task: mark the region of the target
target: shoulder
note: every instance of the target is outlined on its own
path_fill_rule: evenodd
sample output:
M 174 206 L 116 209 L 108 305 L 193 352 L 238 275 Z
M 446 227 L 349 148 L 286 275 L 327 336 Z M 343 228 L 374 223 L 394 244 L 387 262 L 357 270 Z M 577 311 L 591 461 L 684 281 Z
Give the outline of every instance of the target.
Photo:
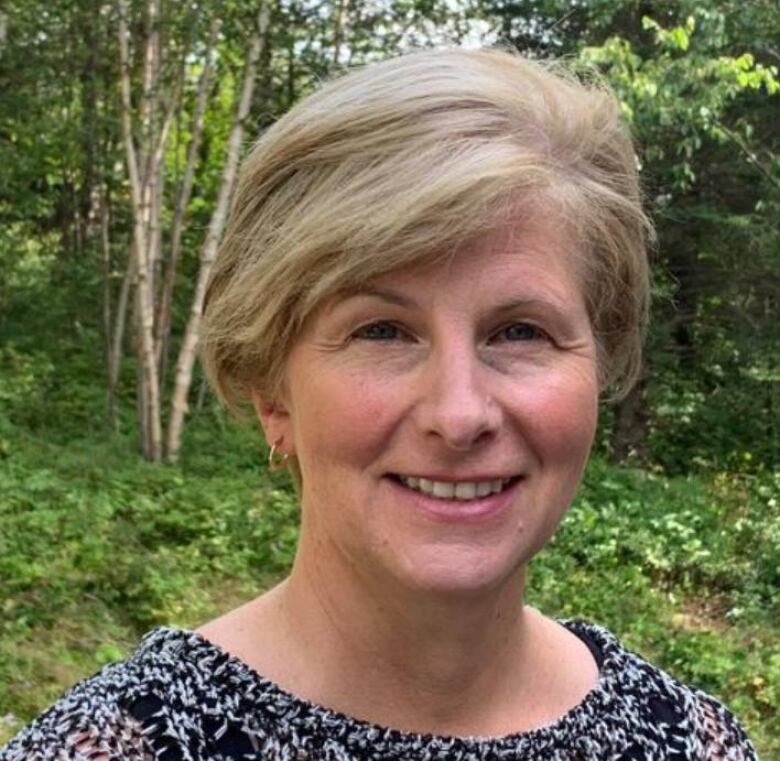
M 107 666 L 91 678 L 79 682 L 0 750 L 0 761 L 46 761 L 58 759 L 105 761 L 129 758 L 143 760 L 156 758 L 148 739 L 163 730 L 164 701 L 161 697 L 183 679 L 183 664 L 176 658 L 176 648 L 170 646 L 185 633 L 161 629 L 146 636 L 135 653 L 127 660 Z
M 600 688 L 608 691 L 625 712 L 630 713 L 640 733 L 645 732 L 669 752 L 673 749 L 682 758 L 695 758 L 707 761 L 757 761 L 757 755 L 743 728 L 731 712 L 717 699 L 691 686 L 685 684 L 621 644 L 613 634 L 604 628 L 580 621 L 563 621 L 564 625 L 583 639 L 600 662 L 601 673 Z M 645 759 L 644 751 L 637 749 L 636 755 L 626 755 L 627 759 Z M 639 744 L 646 746 L 647 739 Z

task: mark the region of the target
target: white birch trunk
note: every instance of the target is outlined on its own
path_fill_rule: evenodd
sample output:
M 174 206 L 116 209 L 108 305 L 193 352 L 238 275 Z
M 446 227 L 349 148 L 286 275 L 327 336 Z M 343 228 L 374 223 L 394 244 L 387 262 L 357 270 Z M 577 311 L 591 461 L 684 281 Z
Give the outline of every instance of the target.
M 211 21 L 203 68 L 198 82 L 195 109 L 192 121 L 190 141 L 188 145 L 184 171 L 177 196 L 171 230 L 169 256 L 164 276 L 156 325 L 155 347 L 161 382 L 165 378 L 166 361 L 168 352 L 167 348 L 171 325 L 171 311 L 174 288 L 181 246 L 181 239 L 187 207 L 191 196 L 193 182 L 203 131 L 209 92 L 213 76 L 214 64 L 213 54 L 221 24 L 220 19 L 215 15 Z
M 338 0 L 334 11 L 333 28 L 333 54 L 332 61 L 335 66 L 339 66 L 344 33 L 345 20 L 349 5 L 349 0 Z
M 195 360 L 206 288 L 224 227 L 235 182 L 245 121 L 251 104 L 258 62 L 262 56 L 270 20 L 270 9 L 268 1 L 263 1 L 258 14 L 257 29 L 250 41 L 247 53 L 241 92 L 236 113 L 229 137 L 223 174 L 217 201 L 201 251 L 199 272 L 189 317 L 177 360 L 175 385 L 172 399 L 166 443 L 166 457 L 169 462 L 177 462 L 180 450 L 184 419 L 188 409 L 187 403 Z
M 132 257 L 128 259 L 127 268 L 122 280 L 114 317 L 108 364 L 108 412 L 110 421 L 114 430 L 118 430 L 118 407 L 116 398 L 123 353 L 123 348 L 131 288 L 134 276 L 135 262 Z
M 162 435 L 160 395 L 153 336 L 154 304 L 151 278 L 150 245 L 153 238 L 150 217 L 155 186 L 150 183 L 148 153 L 145 161 L 139 155 L 133 133 L 129 50 L 126 0 L 118 0 L 121 107 L 122 134 L 125 145 L 133 211 L 133 237 L 132 254 L 135 261 L 137 328 L 136 340 L 139 365 L 139 414 L 142 435 L 141 448 L 143 455 L 149 460 L 160 461 L 162 457 Z M 152 118 L 146 109 L 149 102 L 149 88 L 154 76 L 145 69 L 144 79 L 145 91 L 142 130 L 148 138 Z M 151 34 L 147 41 L 147 69 L 154 59 L 154 42 Z M 144 166 L 143 175 L 140 170 L 142 162 Z
M 108 419 L 112 429 L 117 430 L 116 384 L 115 375 L 118 376 L 118 364 L 113 357 L 113 344 L 112 340 L 114 321 L 119 321 L 120 317 L 118 311 L 114 318 L 112 314 L 111 274 L 112 268 L 110 242 L 110 217 L 108 200 L 106 191 L 103 187 L 99 193 L 98 208 L 100 227 L 100 238 L 102 257 L 102 307 L 104 350 L 106 366 L 107 384 L 106 406 Z M 116 364 L 117 369 L 116 373 L 111 372 Z

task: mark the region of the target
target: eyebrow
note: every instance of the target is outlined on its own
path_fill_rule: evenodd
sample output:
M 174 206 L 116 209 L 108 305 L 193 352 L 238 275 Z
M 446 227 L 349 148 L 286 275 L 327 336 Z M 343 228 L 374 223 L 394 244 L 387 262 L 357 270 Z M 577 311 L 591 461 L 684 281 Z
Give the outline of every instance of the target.
M 512 298 L 493 307 L 490 311 L 499 314 L 512 311 L 519 308 L 535 307 L 536 308 L 551 308 L 560 309 L 564 304 L 558 297 L 530 295 L 529 296 Z
M 415 308 L 419 309 L 419 304 L 412 298 L 406 295 L 390 289 L 380 288 L 373 286 L 365 286 L 349 294 L 348 298 L 361 297 L 370 297 L 377 298 L 396 305 L 409 308 Z
M 505 301 L 486 310 L 489 314 L 499 316 L 517 309 L 530 308 L 560 311 L 565 308 L 565 301 L 549 294 L 542 294 L 532 293 L 526 296 L 510 297 Z M 376 298 L 391 304 L 412 309 L 421 309 L 419 303 L 412 297 L 389 288 L 379 288 L 369 284 L 350 293 L 346 299 L 363 297 Z

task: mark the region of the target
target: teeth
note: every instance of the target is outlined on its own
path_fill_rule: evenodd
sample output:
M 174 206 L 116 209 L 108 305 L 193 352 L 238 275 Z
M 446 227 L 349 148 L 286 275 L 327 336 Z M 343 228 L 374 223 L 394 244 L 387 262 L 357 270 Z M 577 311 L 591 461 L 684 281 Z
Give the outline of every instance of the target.
M 457 483 L 455 487 L 455 495 L 457 499 L 465 500 L 468 499 L 474 499 L 476 495 L 477 484 L 468 482 Z
M 433 482 L 433 496 L 440 498 L 450 499 L 454 496 L 455 486 L 452 482 Z
M 400 481 L 408 487 L 433 497 L 444 499 L 470 500 L 487 496 L 492 493 L 500 492 L 509 482 L 510 478 L 479 482 L 448 482 L 434 481 L 423 478 L 399 476 Z

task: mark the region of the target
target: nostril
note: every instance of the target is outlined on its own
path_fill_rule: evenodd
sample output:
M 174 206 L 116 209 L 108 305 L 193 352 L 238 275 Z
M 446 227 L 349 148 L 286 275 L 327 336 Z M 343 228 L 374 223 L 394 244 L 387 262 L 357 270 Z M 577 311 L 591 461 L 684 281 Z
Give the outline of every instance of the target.
M 469 451 L 490 441 L 493 437 L 495 432 L 491 426 L 477 421 L 461 421 L 452 422 L 441 427 L 435 432 L 445 441 L 450 448 L 456 451 Z

